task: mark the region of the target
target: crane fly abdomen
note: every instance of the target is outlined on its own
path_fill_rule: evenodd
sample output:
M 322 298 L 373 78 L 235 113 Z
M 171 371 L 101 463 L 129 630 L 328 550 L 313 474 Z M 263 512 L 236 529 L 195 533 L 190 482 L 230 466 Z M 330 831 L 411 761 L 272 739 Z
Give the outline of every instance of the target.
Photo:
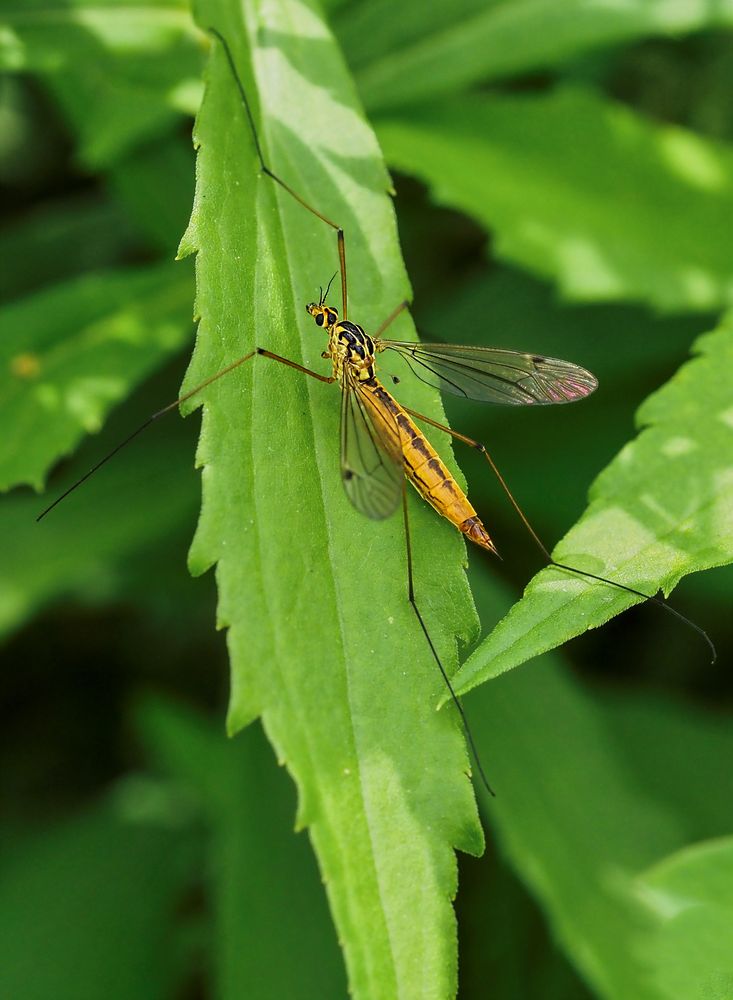
M 369 410 L 369 415 L 384 443 L 389 442 L 390 453 L 401 462 L 406 476 L 421 496 L 443 517 L 449 521 L 471 541 L 496 554 L 496 549 L 487 531 L 467 497 L 430 443 L 411 418 L 377 379 L 373 378 L 361 383 L 362 397 Z

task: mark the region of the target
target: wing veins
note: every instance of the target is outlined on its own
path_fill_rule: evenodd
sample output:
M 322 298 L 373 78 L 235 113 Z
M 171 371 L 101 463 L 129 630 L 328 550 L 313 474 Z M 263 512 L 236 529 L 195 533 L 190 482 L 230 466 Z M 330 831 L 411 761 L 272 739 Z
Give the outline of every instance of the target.
M 391 445 L 381 435 L 365 403 L 358 383 L 347 376 L 342 384 L 341 445 L 342 480 L 349 500 L 361 512 L 372 519 L 379 520 L 386 518 L 397 508 L 402 490 L 402 466 Z
M 504 349 L 448 344 L 424 344 L 383 340 L 379 342 L 380 349 L 390 349 L 401 355 L 416 377 L 430 385 L 437 387 L 415 369 L 413 362 L 431 373 L 438 381 L 438 387 L 460 396 L 486 402 L 517 404 L 542 404 L 567 402 L 587 396 L 598 385 L 593 375 L 578 365 L 557 359 Z

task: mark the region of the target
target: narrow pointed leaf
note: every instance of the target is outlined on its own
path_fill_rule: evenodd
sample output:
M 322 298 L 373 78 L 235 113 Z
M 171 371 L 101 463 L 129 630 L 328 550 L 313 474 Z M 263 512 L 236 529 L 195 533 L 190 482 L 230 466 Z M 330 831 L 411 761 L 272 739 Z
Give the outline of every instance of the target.
M 733 314 L 726 315 L 718 329 L 695 342 L 699 356 L 685 364 L 668 384 L 647 400 L 636 417 L 642 432 L 621 451 L 593 485 L 587 512 L 552 552 L 556 560 L 612 579 L 651 595 L 661 588 L 667 595 L 686 574 L 733 561 Z M 607 621 L 639 600 L 606 584 L 586 581 L 550 567 L 533 578 L 520 601 L 462 667 L 456 682 L 462 692 Z M 700 642 L 700 657 L 706 656 L 706 647 Z M 670 618 L 668 627 L 683 629 Z
M 456 991 L 455 924 L 449 901 L 457 889 L 453 847 L 479 851 L 481 840 L 463 744 L 453 710 L 435 713 L 442 682 L 406 599 L 405 544 L 400 517 L 372 524 L 350 507 L 341 485 L 338 466 L 339 391 L 261 357 L 207 388 L 198 461 L 203 467 L 203 509 L 190 560 L 195 573 L 217 564 L 220 626 L 227 627 L 232 669 L 231 732 L 261 715 L 267 734 L 299 787 L 298 824 L 309 828 L 346 959 L 353 994 L 360 997 L 446 997 Z M 308 201 L 345 228 L 349 269 L 349 317 L 374 328 L 408 292 L 385 173 L 373 135 L 360 113 L 340 55 L 313 7 L 290 0 L 267 4 L 212 2 L 198 5 L 199 24 L 214 25 L 227 39 L 252 103 L 269 164 Z M 197 351 L 185 385 L 189 388 L 255 346 L 265 347 L 328 375 L 330 369 L 320 356 L 326 341 L 304 309 L 338 267 L 335 233 L 261 174 L 243 109 L 220 44 L 215 44 L 210 63 L 207 93 L 197 122 L 198 181 L 192 221 L 181 251 L 197 251 L 199 332 Z M 462 541 L 410 496 L 418 600 L 449 670 L 455 662 L 455 639 L 473 634 L 476 622 L 461 564 Z M 417 386 L 408 401 L 439 416 L 435 392 Z

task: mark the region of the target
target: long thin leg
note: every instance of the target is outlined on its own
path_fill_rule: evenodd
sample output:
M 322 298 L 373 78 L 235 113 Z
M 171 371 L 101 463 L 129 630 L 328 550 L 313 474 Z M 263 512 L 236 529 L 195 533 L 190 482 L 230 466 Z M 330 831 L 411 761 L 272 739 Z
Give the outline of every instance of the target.
M 409 302 L 406 299 L 393 310 L 372 335 L 373 339 L 378 339 L 381 335 L 401 313 L 409 307 Z
M 404 407 L 405 411 L 414 417 L 448 434 L 480 452 L 485 458 L 504 492 L 532 538 L 551 566 L 590 579 L 603 583 L 650 601 L 671 614 L 701 636 L 710 648 L 712 655 L 712 664 L 718 659 L 715 646 L 705 630 L 682 614 L 664 600 L 602 576 L 561 563 L 553 559 L 549 551 L 539 537 L 513 495 L 502 475 L 484 444 L 458 432 L 410 408 Z
M 466 737 L 482 783 L 490 795 L 496 796 L 487 779 L 469 726 L 467 718 L 430 636 L 423 618 L 416 602 L 414 588 L 412 552 L 407 499 L 407 484 L 405 479 L 403 483 L 403 510 L 407 558 L 408 580 L 408 599 L 444 681 L 460 716 Z
M 236 67 L 231 49 L 223 35 L 215 27 L 209 27 L 208 31 L 221 43 L 231 72 L 245 110 L 262 172 L 268 176 L 308 211 L 336 231 L 342 291 L 342 318 L 347 320 L 347 286 L 345 240 L 342 227 L 333 221 L 310 204 L 296 191 L 284 181 L 266 164 L 250 105 Z
M 288 359 L 262 348 L 256 348 L 223 368 L 183 395 L 151 415 L 136 429 L 118 444 L 38 515 L 36 521 L 38 522 L 87 480 L 120 451 L 159 418 L 172 411 L 217 380 L 258 355 L 274 360 L 325 383 L 332 383 L 336 379 L 332 376 L 324 376 Z

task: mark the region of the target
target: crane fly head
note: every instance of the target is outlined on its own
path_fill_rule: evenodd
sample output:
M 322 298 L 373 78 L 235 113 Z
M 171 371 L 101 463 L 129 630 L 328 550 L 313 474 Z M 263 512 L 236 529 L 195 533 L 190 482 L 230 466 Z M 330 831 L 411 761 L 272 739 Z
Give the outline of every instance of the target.
M 310 303 L 306 305 L 306 310 L 314 319 L 318 326 L 330 330 L 338 321 L 338 311 L 332 307 L 326 305 L 326 299 L 336 274 L 334 274 L 329 281 L 324 293 L 322 286 L 319 290 L 319 299 L 318 303 Z
M 319 303 L 309 303 L 306 307 L 307 312 L 313 317 L 318 326 L 330 330 L 338 321 L 338 311 L 334 308 L 326 305 L 320 301 Z
M 338 311 L 332 307 L 327 306 L 325 301 L 327 297 L 332 283 L 335 277 L 335 273 L 329 281 L 325 291 L 321 288 L 319 290 L 320 294 L 318 303 L 309 303 L 306 307 L 307 312 L 312 316 L 318 326 L 330 330 L 338 321 Z

